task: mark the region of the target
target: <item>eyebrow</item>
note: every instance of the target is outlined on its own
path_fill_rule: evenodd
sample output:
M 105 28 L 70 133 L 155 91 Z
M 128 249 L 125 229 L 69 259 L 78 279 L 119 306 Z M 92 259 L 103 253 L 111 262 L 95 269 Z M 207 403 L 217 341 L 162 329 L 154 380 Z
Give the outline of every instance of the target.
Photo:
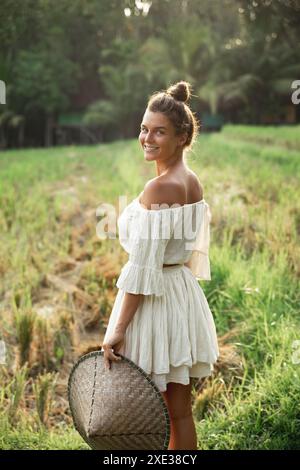
M 158 127 L 153 128 L 155 129 L 168 129 L 166 127 L 162 126 L 158 126 Z M 148 127 L 146 125 L 142 124 L 141 123 L 141 127 Z

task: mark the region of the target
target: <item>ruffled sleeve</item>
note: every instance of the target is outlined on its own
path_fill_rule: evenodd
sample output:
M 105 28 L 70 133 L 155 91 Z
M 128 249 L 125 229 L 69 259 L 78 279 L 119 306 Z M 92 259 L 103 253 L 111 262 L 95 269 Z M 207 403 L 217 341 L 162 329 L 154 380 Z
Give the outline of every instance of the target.
M 116 286 L 128 293 L 160 296 L 164 294 L 164 280 L 162 271 L 164 259 L 165 250 L 173 232 L 172 215 L 172 211 L 140 209 L 136 213 L 134 223 L 134 237 L 130 240 L 129 259 L 122 269 L 119 277 L 117 281 Z
M 211 280 L 210 262 L 209 258 L 210 236 L 210 230 L 211 212 L 208 204 L 205 202 L 203 217 L 203 221 L 197 236 L 191 257 L 189 261 L 189 266 L 194 276 L 199 280 Z

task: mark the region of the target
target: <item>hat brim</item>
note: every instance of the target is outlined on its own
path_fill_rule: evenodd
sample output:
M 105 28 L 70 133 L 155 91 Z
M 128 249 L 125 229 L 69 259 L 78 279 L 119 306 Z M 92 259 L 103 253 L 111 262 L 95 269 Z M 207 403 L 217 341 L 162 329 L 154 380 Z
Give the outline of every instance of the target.
M 115 353 L 123 359 L 117 362 L 112 362 L 109 370 L 104 367 L 104 351 L 94 351 L 81 357 L 74 365 L 70 373 L 68 384 L 68 400 L 75 428 L 92 449 L 99 450 L 136 450 L 140 449 L 151 450 L 168 449 L 170 434 L 170 421 L 168 409 L 157 386 L 146 372 L 132 361 L 121 354 Z

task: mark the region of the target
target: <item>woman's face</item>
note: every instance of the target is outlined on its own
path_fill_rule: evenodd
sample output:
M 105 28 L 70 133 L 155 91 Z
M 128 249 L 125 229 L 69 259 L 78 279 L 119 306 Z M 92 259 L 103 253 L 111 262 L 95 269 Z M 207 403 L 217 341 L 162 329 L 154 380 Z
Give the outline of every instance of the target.
M 175 136 L 175 131 L 174 127 L 167 117 L 163 114 L 158 112 L 152 112 L 147 109 L 143 117 L 139 139 L 144 152 L 145 159 L 149 161 L 156 160 L 165 160 L 181 152 L 182 154 L 182 146 L 186 140 L 186 136 Z

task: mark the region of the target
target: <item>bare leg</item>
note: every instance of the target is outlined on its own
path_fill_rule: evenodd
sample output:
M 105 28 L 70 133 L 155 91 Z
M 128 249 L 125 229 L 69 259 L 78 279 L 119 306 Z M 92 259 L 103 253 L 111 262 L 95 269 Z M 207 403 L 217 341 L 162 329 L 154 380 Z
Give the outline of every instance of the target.
M 171 419 L 171 432 L 169 445 L 168 450 L 197 450 L 197 437 L 196 432 L 195 425 L 192 414 L 188 415 L 189 416 L 179 418 Z
M 169 411 L 170 419 L 170 440 L 168 450 L 197 450 L 197 438 L 194 420 L 192 415 L 191 396 L 191 384 L 185 385 L 171 382 L 167 384 L 167 391 L 162 393 L 164 399 Z

